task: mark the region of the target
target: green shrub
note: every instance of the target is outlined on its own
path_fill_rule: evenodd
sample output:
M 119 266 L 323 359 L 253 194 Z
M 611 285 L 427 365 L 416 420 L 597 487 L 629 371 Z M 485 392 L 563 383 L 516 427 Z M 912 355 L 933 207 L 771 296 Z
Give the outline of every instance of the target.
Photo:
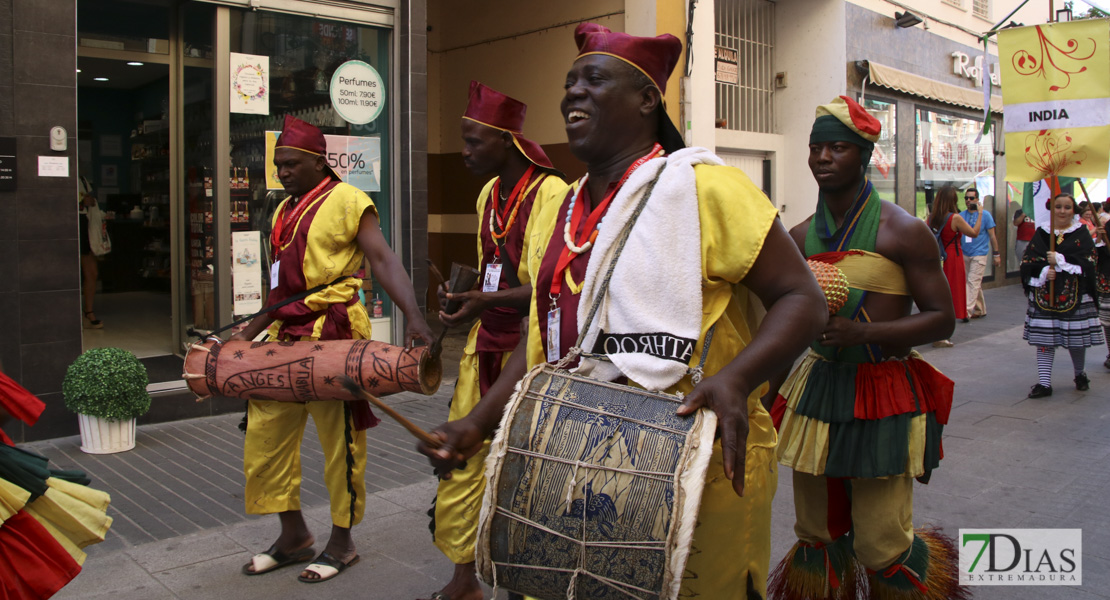
M 147 391 L 148 378 L 145 366 L 131 352 L 118 348 L 94 348 L 83 353 L 68 368 L 64 379 L 62 392 L 66 407 L 75 412 L 112 421 L 130 420 L 146 413 L 150 407 L 151 399 Z

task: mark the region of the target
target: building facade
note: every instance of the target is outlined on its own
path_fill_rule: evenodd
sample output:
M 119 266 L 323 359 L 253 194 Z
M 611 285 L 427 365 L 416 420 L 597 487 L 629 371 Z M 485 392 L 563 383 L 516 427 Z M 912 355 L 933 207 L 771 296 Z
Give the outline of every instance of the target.
M 0 166 L 16 165 L 15 176 L 0 187 L 0 252 L 0 305 L 15 324 L 0 343 L 1 368 L 45 401 L 47 409 L 33 429 L 11 422 L 4 428 L 16 441 L 76 434 L 76 418 L 64 408 L 60 392 L 67 367 L 85 348 L 114 345 L 133 351 L 147 366 L 155 401 L 146 422 L 242 409 L 242 402 L 223 399 L 195 403 L 180 381 L 182 349 L 194 330 L 212 330 L 259 310 L 269 289 L 269 219 L 283 194 L 268 164 L 283 115 L 293 115 L 318 125 L 329 137 L 329 162 L 374 199 L 384 232 L 422 292 L 426 282 L 427 123 L 426 6 L 423 0 L 231 0 L 178 2 L 169 0 L 7 0 L 0 3 L 0 140 L 13 151 Z M 113 246 L 98 262 L 92 315 L 82 315 L 78 190 L 92 191 Z M 367 284 L 363 293 L 378 307 L 373 324 L 376 339 L 396 340 L 401 325 L 381 290 Z M 92 330 L 92 316 L 104 324 Z

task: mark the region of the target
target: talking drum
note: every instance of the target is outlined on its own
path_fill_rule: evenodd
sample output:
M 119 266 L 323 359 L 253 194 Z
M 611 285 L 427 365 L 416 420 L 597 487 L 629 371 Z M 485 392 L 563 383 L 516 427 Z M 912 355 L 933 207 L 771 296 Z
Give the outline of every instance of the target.
M 183 377 L 192 391 L 201 399 L 214 395 L 245 399 L 297 402 L 324 400 L 350 401 L 357 399 L 340 384 L 340 377 L 346 375 L 376 397 L 409 390 L 431 396 L 439 388 L 442 371 L 439 358 L 431 355 L 426 346 L 408 349 L 376 341 L 357 340 L 247 342 L 234 341 L 223 342 L 210 338 L 201 343 L 191 344 L 185 359 Z
M 677 596 L 690 547 L 716 428 L 716 415 L 704 409 L 689 417 L 676 416 L 679 397 L 583 377 L 545 364 L 530 370 L 507 407 L 487 460 L 487 487 L 480 519 L 476 559 L 479 572 L 487 583 L 541 599 L 586 598 L 672 599 Z

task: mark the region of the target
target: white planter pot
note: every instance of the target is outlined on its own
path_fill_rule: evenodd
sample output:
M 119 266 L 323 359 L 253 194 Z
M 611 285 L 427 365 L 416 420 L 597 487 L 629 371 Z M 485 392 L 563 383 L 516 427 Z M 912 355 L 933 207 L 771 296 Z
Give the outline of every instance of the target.
M 130 450 L 135 447 L 135 419 L 124 421 L 109 421 L 78 413 L 79 425 L 82 444 L 81 449 L 84 453 L 96 454 L 107 454 Z

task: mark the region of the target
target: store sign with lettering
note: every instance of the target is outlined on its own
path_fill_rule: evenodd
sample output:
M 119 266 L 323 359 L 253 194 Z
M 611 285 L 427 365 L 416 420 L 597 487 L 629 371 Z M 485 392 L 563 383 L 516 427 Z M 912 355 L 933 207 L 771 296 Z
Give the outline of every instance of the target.
M 982 86 L 983 62 L 983 55 L 975 56 L 973 60 L 968 54 L 960 51 L 955 51 L 950 54 L 953 60 L 953 74 L 961 76 L 970 79 L 976 83 L 976 86 Z M 992 85 L 997 87 L 1001 85 L 1001 77 L 998 63 L 991 63 L 989 66 L 989 75 Z
M 354 124 L 364 124 L 372 122 L 381 114 L 385 104 L 385 92 L 383 79 L 375 69 L 363 61 L 353 60 L 344 63 L 336 69 L 331 79 L 330 92 L 331 101 L 334 108 L 347 122 Z
M 717 83 L 722 83 L 738 85 L 738 53 L 736 50 L 717 46 L 715 50 L 716 73 L 715 78 Z
M 0 138 L 0 191 L 13 191 L 17 190 L 16 181 L 16 138 L 12 137 Z
M 324 135 L 327 151 L 324 157 L 328 165 L 342 181 L 348 183 L 365 192 L 380 191 L 381 153 L 381 138 L 374 136 L 369 137 L 330 135 Z M 279 190 L 283 189 L 273 162 L 276 143 L 280 131 L 266 131 L 266 181 L 268 190 Z

